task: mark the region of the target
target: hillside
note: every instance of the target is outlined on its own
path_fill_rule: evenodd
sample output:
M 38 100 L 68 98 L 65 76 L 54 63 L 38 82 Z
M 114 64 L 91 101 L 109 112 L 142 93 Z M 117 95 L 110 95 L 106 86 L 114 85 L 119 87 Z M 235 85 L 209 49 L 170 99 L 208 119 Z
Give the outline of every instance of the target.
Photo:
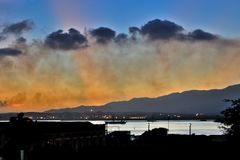
M 217 114 L 230 105 L 223 101 L 225 99 L 235 99 L 240 97 L 240 84 L 237 85 L 230 86 L 223 89 L 203 90 L 196 90 L 186 91 L 179 93 L 173 93 L 168 95 L 162 96 L 155 98 L 135 98 L 128 101 L 124 101 L 114 102 L 108 103 L 102 106 L 81 106 L 73 108 L 66 108 L 64 109 L 50 110 L 46 112 L 87 112 L 91 110 L 95 111 L 110 112 L 153 112 L 176 113 L 191 114 L 198 113 L 213 114 Z

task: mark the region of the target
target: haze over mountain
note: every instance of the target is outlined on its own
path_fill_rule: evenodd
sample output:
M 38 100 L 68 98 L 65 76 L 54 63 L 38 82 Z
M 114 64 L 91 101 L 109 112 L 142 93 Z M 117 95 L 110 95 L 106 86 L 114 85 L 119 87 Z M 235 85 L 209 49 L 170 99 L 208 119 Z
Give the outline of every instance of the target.
M 124 101 L 114 102 L 108 103 L 102 106 L 81 106 L 74 108 L 69 108 L 54 110 L 50 110 L 45 112 L 82 112 L 97 111 L 108 112 L 157 112 L 172 113 L 193 114 L 197 113 L 212 114 L 218 114 L 230 105 L 223 100 L 226 99 L 234 99 L 239 98 L 240 88 L 240 84 L 227 87 L 223 89 L 201 90 L 192 90 L 179 93 L 174 93 L 164 96 L 153 98 L 146 98 L 148 97 L 140 98 L 134 98 L 128 101 Z

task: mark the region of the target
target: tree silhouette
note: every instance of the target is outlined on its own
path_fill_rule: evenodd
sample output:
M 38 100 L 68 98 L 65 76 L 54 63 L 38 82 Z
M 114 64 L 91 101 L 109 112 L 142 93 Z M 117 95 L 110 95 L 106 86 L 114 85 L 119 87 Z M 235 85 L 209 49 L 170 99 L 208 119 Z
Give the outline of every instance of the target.
M 225 100 L 225 102 L 231 102 L 231 106 L 225 110 L 221 112 L 224 116 L 224 118 L 222 122 L 221 122 L 224 126 L 221 127 L 225 130 L 225 131 L 227 135 L 233 136 L 236 137 L 240 137 L 240 99 L 236 99 L 238 100 Z

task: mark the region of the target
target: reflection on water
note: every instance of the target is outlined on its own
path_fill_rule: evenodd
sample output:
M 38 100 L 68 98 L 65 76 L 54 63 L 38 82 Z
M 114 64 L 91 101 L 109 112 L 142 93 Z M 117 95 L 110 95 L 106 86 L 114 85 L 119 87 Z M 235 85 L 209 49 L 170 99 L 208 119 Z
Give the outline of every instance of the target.
M 169 128 L 169 134 L 189 134 L 189 126 L 191 122 L 191 133 L 193 134 L 200 135 L 204 134 L 205 135 L 220 135 L 223 133 L 221 129 L 219 129 L 220 124 L 212 121 L 195 121 L 191 120 L 181 121 L 176 121 L 172 120 L 172 121 L 162 121 L 151 122 L 143 121 L 129 121 L 125 124 L 124 125 L 118 124 L 108 124 L 107 127 L 109 132 L 116 131 L 124 131 L 126 130 L 131 131 L 131 134 L 138 135 L 140 135 L 147 130 L 148 130 L 148 124 L 150 129 L 158 128 L 160 127 Z

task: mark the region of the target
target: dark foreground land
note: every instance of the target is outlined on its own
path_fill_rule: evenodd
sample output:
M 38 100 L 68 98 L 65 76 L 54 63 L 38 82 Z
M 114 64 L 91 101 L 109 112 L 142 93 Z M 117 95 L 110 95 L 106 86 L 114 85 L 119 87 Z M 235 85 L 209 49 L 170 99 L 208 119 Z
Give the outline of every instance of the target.
M 167 129 L 161 128 L 148 131 L 137 137 L 131 136 L 129 131 L 114 132 L 107 134 L 105 130 L 105 125 L 94 125 L 88 122 L 68 122 L 64 123 L 48 122 L 33 122 L 27 119 L 22 119 L 20 120 L 11 120 L 11 122 L 0 123 L 0 158 L 6 160 L 18 160 L 22 159 L 27 160 L 65 160 L 89 158 L 108 159 L 117 158 L 126 159 L 133 158 L 131 159 L 142 158 L 143 156 L 152 157 L 157 157 L 157 159 L 161 159 L 161 157 L 168 157 L 189 158 L 193 159 L 200 158 L 206 158 L 210 156 L 217 157 L 230 157 L 238 154 L 239 139 L 225 136 L 215 136 L 179 135 L 167 135 Z

